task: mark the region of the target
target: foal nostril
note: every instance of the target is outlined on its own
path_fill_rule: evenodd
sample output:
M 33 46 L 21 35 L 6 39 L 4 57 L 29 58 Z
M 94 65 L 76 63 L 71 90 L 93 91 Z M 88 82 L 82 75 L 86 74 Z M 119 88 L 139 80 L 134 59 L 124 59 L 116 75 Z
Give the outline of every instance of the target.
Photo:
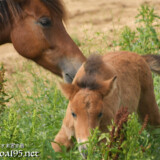
M 87 153 L 87 145 L 85 144 L 80 144 L 78 148 L 81 155 L 84 159 L 86 159 L 88 154 Z M 87 142 L 87 140 L 83 140 L 79 138 L 77 139 L 78 143 L 83 143 Z

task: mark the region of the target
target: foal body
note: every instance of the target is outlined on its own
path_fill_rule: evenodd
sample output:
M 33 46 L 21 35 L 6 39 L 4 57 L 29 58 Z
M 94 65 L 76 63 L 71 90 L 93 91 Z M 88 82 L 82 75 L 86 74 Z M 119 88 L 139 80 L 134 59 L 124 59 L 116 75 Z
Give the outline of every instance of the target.
M 160 113 L 155 98 L 151 70 L 159 72 L 160 70 L 160 64 L 159 57 L 149 56 L 143 57 L 134 53 L 126 52 L 116 52 L 114 53 L 109 53 L 102 57 L 90 57 L 87 62 L 83 64 L 77 73 L 72 84 L 61 84 L 61 87 L 64 94 L 69 100 L 69 102 L 65 118 L 64 118 L 62 126 L 59 132 L 56 136 L 54 141 L 59 144 L 53 143 L 52 142 L 52 146 L 55 151 L 59 151 L 61 150 L 58 144 L 64 145 L 68 148 L 72 146 L 71 136 L 75 136 L 78 142 L 83 142 L 87 141 L 91 129 L 98 127 L 103 132 L 107 132 L 107 125 L 111 124 L 111 120 L 114 119 L 116 114 L 120 107 L 124 106 L 127 107 L 130 113 L 134 112 L 138 113 L 140 119 L 143 120 L 146 115 L 148 115 L 150 124 L 156 126 L 160 126 Z

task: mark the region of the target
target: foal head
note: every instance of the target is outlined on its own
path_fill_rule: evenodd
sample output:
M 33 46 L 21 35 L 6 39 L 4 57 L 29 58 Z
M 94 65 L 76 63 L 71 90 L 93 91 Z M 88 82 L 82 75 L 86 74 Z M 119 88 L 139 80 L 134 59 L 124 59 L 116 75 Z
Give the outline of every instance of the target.
M 104 113 L 103 99 L 110 94 L 111 94 L 116 86 L 116 77 L 112 77 L 111 79 L 104 81 L 99 82 L 97 81 L 92 77 L 87 76 L 83 78 L 78 82 L 74 84 L 61 84 L 61 89 L 65 96 L 69 99 L 69 103 L 70 113 L 72 115 L 74 122 L 74 124 L 75 136 L 79 144 L 80 143 L 87 141 L 90 134 L 90 129 L 93 129 L 97 127 L 100 127 L 103 117 L 107 115 L 107 113 Z M 86 145 L 81 145 L 79 148 L 80 151 L 86 148 Z
M 76 72 L 81 65 L 85 58 L 69 36 L 66 31 L 63 24 L 63 20 L 65 20 L 65 13 L 63 5 L 61 0 L 0 0 L 0 28 L 1 32 L 0 39 L 0 44 L 6 43 L 8 42 L 12 42 L 15 48 L 21 55 L 25 57 L 33 60 L 47 69 L 60 76 L 63 76 L 67 82 L 71 82 Z

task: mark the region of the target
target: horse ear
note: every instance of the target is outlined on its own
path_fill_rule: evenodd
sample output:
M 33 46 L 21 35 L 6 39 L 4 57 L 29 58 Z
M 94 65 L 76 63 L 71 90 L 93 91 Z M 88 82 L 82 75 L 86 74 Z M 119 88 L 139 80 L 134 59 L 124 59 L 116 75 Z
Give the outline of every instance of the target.
M 59 83 L 60 89 L 66 98 L 70 100 L 74 97 L 74 95 L 78 92 L 79 88 L 78 86 L 74 84 L 60 83 L 60 85 Z
M 117 85 L 117 76 L 115 76 L 110 79 L 103 82 L 102 87 L 100 91 L 100 92 L 102 95 L 104 97 L 110 94 L 112 94 L 115 89 L 116 89 Z

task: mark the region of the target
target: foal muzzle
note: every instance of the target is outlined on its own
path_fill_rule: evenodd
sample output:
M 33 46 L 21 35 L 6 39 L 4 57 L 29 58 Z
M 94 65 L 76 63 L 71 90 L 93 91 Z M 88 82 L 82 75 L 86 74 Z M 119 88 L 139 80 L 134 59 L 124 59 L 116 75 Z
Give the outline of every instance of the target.
M 78 148 L 80 153 L 84 160 L 85 159 L 86 159 L 88 154 L 87 153 L 87 144 L 84 142 L 87 142 L 87 140 L 82 140 L 78 138 L 78 140 L 77 140 L 79 144 L 79 147 Z

